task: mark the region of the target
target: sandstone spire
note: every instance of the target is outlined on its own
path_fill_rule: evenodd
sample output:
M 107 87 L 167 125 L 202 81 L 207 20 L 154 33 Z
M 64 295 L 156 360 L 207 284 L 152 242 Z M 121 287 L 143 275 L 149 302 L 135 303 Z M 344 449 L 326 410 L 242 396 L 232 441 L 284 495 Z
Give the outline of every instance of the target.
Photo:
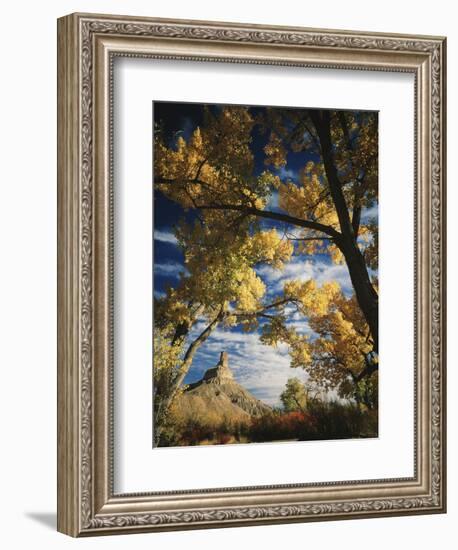
M 215 367 L 208 369 L 205 373 L 202 380 L 208 383 L 211 382 L 223 383 L 221 382 L 231 381 L 234 379 L 233 374 L 229 366 L 228 352 L 225 351 L 221 352 L 219 361 Z
M 196 418 L 206 414 L 223 422 L 228 420 L 235 421 L 247 420 L 251 417 L 259 416 L 271 412 L 271 408 L 266 404 L 256 398 L 235 380 L 233 373 L 229 365 L 229 357 L 227 351 L 222 351 L 218 363 L 213 367 L 208 369 L 204 374 L 202 379 L 188 385 L 183 393 L 176 399 L 176 406 L 183 418 Z

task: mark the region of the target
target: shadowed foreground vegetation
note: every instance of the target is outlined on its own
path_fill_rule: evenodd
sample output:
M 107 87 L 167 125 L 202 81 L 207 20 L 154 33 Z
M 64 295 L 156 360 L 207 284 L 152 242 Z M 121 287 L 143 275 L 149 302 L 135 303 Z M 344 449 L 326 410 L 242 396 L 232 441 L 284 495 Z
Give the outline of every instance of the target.
M 228 419 L 221 422 L 215 422 L 210 415 L 202 414 L 193 418 L 182 419 L 176 414 L 172 415 L 169 423 L 162 433 L 160 447 L 173 446 L 205 445 L 283 441 L 300 441 L 378 437 L 378 413 L 376 409 L 369 410 L 356 404 L 315 400 L 309 403 L 306 411 L 292 411 L 288 412 L 278 409 L 258 417 L 254 417 L 248 420 L 232 422 Z

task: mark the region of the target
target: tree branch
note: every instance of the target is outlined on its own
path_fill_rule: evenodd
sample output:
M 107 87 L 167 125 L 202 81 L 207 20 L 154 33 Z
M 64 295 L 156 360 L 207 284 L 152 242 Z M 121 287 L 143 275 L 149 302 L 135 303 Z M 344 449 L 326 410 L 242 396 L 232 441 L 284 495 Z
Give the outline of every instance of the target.
M 311 220 L 305 220 L 284 214 L 280 213 L 263 210 L 243 205 L 219 204 L 198 205 L 194 199 L 190 196 L 195 208 L 202 210 L 212 209 L 217 210 L 228 210 L 239 211 L 249 215 L 280 221 L 300 227 L 317 230 L 326 234 L 337 240 L 340 236 L 339 232 L 330 226 Z M 155 183 L 162 185 L 172 185 L 177 183 L 176 180 L 168 178 L 155 178 Z M 192 183 L 207 186 L 207 184 L 201 180 L 197 179 L 182 180 L 183 184 Z
M 233 315 L 237 317 L 247 317 L 245 318 L 253 317 L 264 314 L 265 312 L 275 308 L 280 307 L 289 303 L 295 303 L 298 301 L 293 298 L 286 298 L 277 301 L 265 306 L 262 308 L 253 312 L 247 313 L 249 312 L 233 312 L 228 315 Z
M 178 181 L 179 180 L 169 178 L 159 177 L 155 177 L 154 179 L 154 183 L 160 185 L 176 185 Z M 208 188 L 208 183 L 205 182 L 196 177 L 195 179 L 189 178 L 181 180 L 180 179 L 181 183 L 188 184 L 199 184 Z
M 317 236 L 315 237 L 299 238 L 287 237 L 288 240 L 293 241 L 306 241 L 323 240 L 334 241 L 334 238 L 330 237 L 321 237 Z
M 369 361 L 365 355 L 365 362 L 366 366 L 365 367 L 354 379 L 355 383 L 359 382 L 363 379 L 370 376 L 372 374 L 378 370 L 378 362 L 373 361 Z
M 340 238 L 341 234 L 336 230 L 330 226 L 309 220 L 304 220 L 280 213 L 262 210 L 253 207 L 249 207 L 242 205 L 220 204 L 214 204 L 212 205 L 198 205 L 198 208 L 202 210 L 210 209 L 217 210 L 230 210 L 243 212 L 247 214 L 259 217 L 283 222 L 300 227 L 311 229 L 322 232 L 337 240 Z

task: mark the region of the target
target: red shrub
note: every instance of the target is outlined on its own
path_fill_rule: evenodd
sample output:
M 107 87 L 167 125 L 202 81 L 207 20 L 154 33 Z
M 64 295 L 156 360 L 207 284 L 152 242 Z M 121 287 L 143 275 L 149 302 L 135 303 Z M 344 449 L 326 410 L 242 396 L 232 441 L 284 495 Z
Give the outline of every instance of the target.
M 313 424 L 313 418 L 305 412 L 296 411 L 282 414 L 270 414 L 253 419 L 250 431 L 250 436 L 253 441 L 266 441 L 294 439 L 300 438 L 305 431 L 310 430 Z
M 218 439 L 218 444 L 225 444 L 229 443 L 232 437 L 228 434 L 224 433 L 223 434 L 219 434 Z

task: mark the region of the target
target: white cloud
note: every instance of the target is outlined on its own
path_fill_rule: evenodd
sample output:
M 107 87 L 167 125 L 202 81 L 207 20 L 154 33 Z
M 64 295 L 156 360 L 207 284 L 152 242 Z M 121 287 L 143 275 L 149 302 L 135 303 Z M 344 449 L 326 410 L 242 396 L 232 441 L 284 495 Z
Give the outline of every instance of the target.
M 293 180 L 297 178 L 297 171 L 290 169 L 285 166 L 282 166 L 276 170 L 277 174 L 281 179 L 293 179 Z
M 287 346 L 283 343 L 276 348 L 262 344 L 259 339 L 259 333 L 242 333 L 232 330 L 217 329 L 196 355 L 192 368 L 200 372 L 216 364 L 222 351 L 227 351 L 229 355 L 229 364 L 234 374 L 235 379 L 244 387 L 259 399 L 271 405 L 280 405 L 280 395 L 283 390 L 288 379 L 293 377 L 297 377 L 305 381 L 308 375 L 301 369 L 290 369 L 290 358 Z M 203 328 L 203 324 L 194 329 L 197 333 Z
M 295 257 L 292 261 L 285 265 L 283 270 L 275 269 L 269 266 L 263 266 L 258 269 L 258 273 L 268 285 L 270 291 L 278 292 L 282 290 L 285 282 L 292 279 L 303 281 L 313 279 L 320 285 L 326 282 L 330 282 L 337 281 L 344 292 L 351 292 L 352 286 L 347 267 L 345 264 L 332 264 L 327 260 L 316 257 L 312 260 Z
M 155 229 L 154 232 L 154 240 L 171 244 L 175 245 L 175 246 L 179 244 L 174 234 L 170 231 L 166 231 Z
M 168 262 L 164 263 L 154 263 L 154 275 L 162 275 L 174 277 L 179 278 L 180 273 L 186 272 L 184 266 L 176 262 Z
M 367 223 L 370 220 L 374 218 L 377 220 L 378 218 L 378 203 L 377 203 L 372 206 L 368 208 L 364 208 L 362 211 L 361 218 L 363 222 L 363 223 Z
M 296 332 L 302 335 L 312 336 L 317 335 L 310 326 L 308 320 L 304 316 L 297 312 L 292 315 L 292 316 L 288 318 L 286 324 L 296 330 Z
M 278 191 L 274 190 L 275 191 L 272 191 L 270 195 L 266 206 L 266 210 L 275 211 L 279 210 L 279 195 Z

